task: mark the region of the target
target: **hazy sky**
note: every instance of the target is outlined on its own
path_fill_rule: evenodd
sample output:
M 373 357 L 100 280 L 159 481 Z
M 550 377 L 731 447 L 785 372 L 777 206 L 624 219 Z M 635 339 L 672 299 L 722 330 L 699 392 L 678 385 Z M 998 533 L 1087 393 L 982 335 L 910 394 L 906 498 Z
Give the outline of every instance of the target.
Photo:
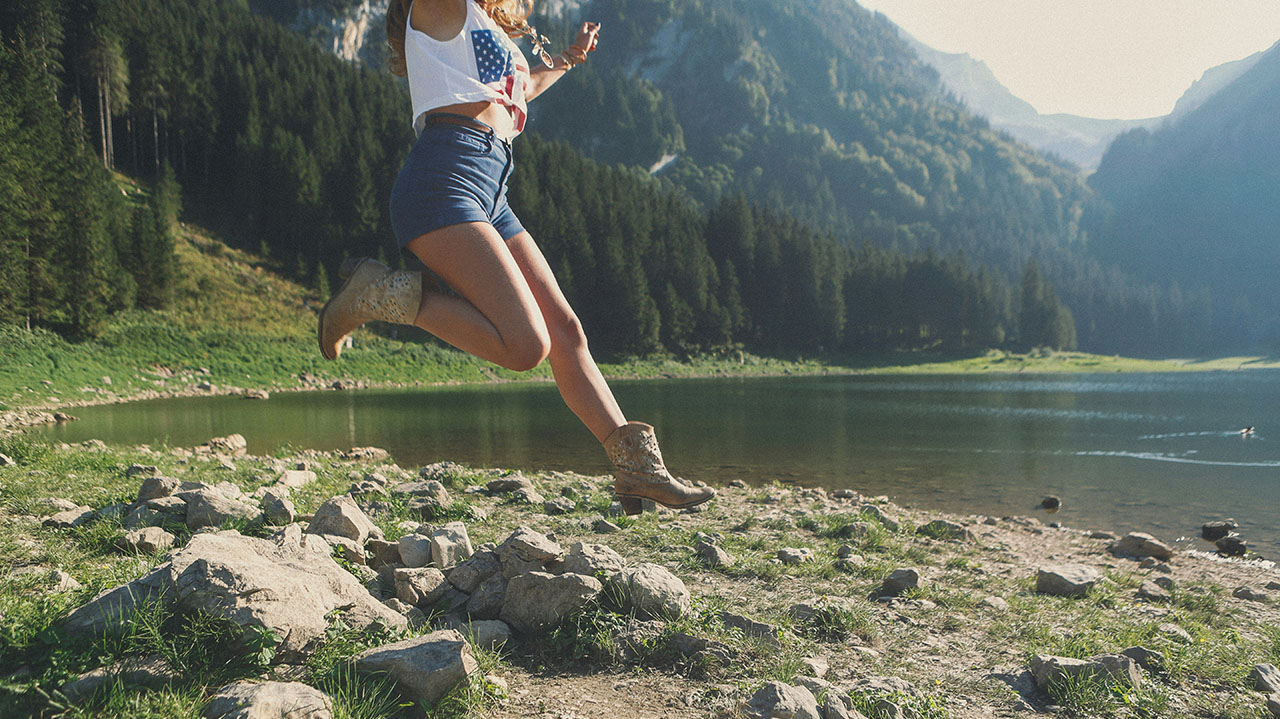
M 1167 114 L 1187 87 L 1208 68 L 1266 49 L 1280 40 L 1280 0 L 856 0 L 865 7 L 879 11 L 922 42 L 944 52 L 964 52 L 985 62 L 1004 85 L 1042 113 L 1065 112 L 1089 117 L 1112 118 L 1140 118 Z

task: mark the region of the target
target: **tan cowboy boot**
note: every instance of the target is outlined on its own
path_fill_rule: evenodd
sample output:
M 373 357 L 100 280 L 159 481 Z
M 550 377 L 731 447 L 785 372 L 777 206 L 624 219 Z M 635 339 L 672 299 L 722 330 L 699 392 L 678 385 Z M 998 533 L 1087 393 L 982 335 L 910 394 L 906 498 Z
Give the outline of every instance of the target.
M 356 258 L 345 262 L 339 273 L 347 278 L 344 283 L 325 305 L 319 316 L 318 340 L 321 352 L 326 359 L 335 360 L 341 352 L 341 345 L 346 336 L 366 322 L 376 320 L 401 324 L 413 324 L 417 316 L 422 296 L 422 273 L 414 271 L 393 271 L 375 260 L 367 258 Z
M 691 485 L 671 475 L 665 467 L 652 426 L 641 422 L 630 422 L 614 431 L 604 442 L 604 446 L 615 469 L 615 493 L 625 512 L 629 515 L 641 513 L 643 499 L 649 499 L 670 508 L 686 508 L 706 502 L 715 496 L 715 489 Z

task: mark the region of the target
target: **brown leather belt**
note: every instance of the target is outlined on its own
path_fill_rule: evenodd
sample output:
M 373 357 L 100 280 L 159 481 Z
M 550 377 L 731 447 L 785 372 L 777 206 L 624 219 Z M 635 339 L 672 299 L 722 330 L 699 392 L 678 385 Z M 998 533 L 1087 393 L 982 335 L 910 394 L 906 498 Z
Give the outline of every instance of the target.
M 494 128 L 483 122 L 467 116 L 453 113 L 435 113 L 425 115 L 423 119 L 424 124 L 440 123 L 451 124 L 465 127 L 487 133 L 497 135 Z

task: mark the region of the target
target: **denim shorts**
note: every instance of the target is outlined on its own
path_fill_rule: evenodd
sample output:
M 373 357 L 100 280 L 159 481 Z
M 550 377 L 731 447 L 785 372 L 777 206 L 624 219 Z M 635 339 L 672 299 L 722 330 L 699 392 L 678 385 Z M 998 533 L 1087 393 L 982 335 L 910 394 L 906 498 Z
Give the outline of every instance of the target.
M 390 215 L 398 246 L 402 249 L 411 241 L 434 230 L 464 222 L 485 222 L 491 224 L 506 241 L 525 230 L 507 202 L 506 183 L 511 174 L 513 162 L 510 144 L 490 132 L 475 128 L 440 122 L 428 122 L 410 152 L 391 192 Z

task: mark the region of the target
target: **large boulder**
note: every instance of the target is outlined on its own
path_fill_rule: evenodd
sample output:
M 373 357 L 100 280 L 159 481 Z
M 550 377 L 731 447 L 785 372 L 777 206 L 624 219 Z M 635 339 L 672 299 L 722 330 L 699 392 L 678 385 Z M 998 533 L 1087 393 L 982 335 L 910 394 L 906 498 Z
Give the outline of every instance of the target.
M 1082 565 L 1057 565 L 1038 568 L 1036 588 L 1037 593 L 1065 596 L 1083 596 L 1104 577 L 1097 569 Z
M 350 496 L 342 495 L 328 500 L 317 509 L 307 529 L 309 534 L 330 535 L 345 537 L 354 541 L 361 546 L 371 537 L 381 538 L 382 532 L 362 510 Z
M 205 719 L 329 719 L 333 716 L 331 699 L 322 692 L 303 683 L 270 681 L 265 682 L 239 681 L 219 689 L 206 705 L 201 715 Z
M 430 705 L 435 703 L 451 689 L 468 678 L 478 667 L 466 639 L 457 630 L 447 629 L 361 652 L 354 659 L 356 670 L 361 673 L 382 675 L 391 679 L 408 699 Z
M 271 630 L 279 639 L 275 660 L 285 662 L 299 661 L 323 641 L 333 612 L 342 611 L 345 623 L 356 628 L 369 628 L 379 623 L 396 629 L 406 627 L 405 618 L 381 604 L 355 578 L 331 559 L 327 543 L 303 534 L 297 524 L 289 526 L 270 540 L 246 537 L 232 530 L 196 535 L 166 563 L 144 577 L 104 593 L 71 614 L 65 626 L 72 633 L 100 631 L 127 624 L 141 602 L 155 601 L 170 602 L 179 614 L 206 613 L 246 629 Z
M 643 563 L 637 566 L 625 569 L 613 575 L 609 580 L 627 606 L 643 617 L 678 619 L 690 611 L 691 605 L 690 594 L 682 581 L 663 567 L 648 563 Z
M 575 574 L 554 575 L 543 572 L 531 572 L 512 578 L 506 587 L 505 600 L 499 618 L 517 631 L 529 633 L 555 626 L 568 615 L 584 606 L 602 590 L 602 583 L 593 577 Z

